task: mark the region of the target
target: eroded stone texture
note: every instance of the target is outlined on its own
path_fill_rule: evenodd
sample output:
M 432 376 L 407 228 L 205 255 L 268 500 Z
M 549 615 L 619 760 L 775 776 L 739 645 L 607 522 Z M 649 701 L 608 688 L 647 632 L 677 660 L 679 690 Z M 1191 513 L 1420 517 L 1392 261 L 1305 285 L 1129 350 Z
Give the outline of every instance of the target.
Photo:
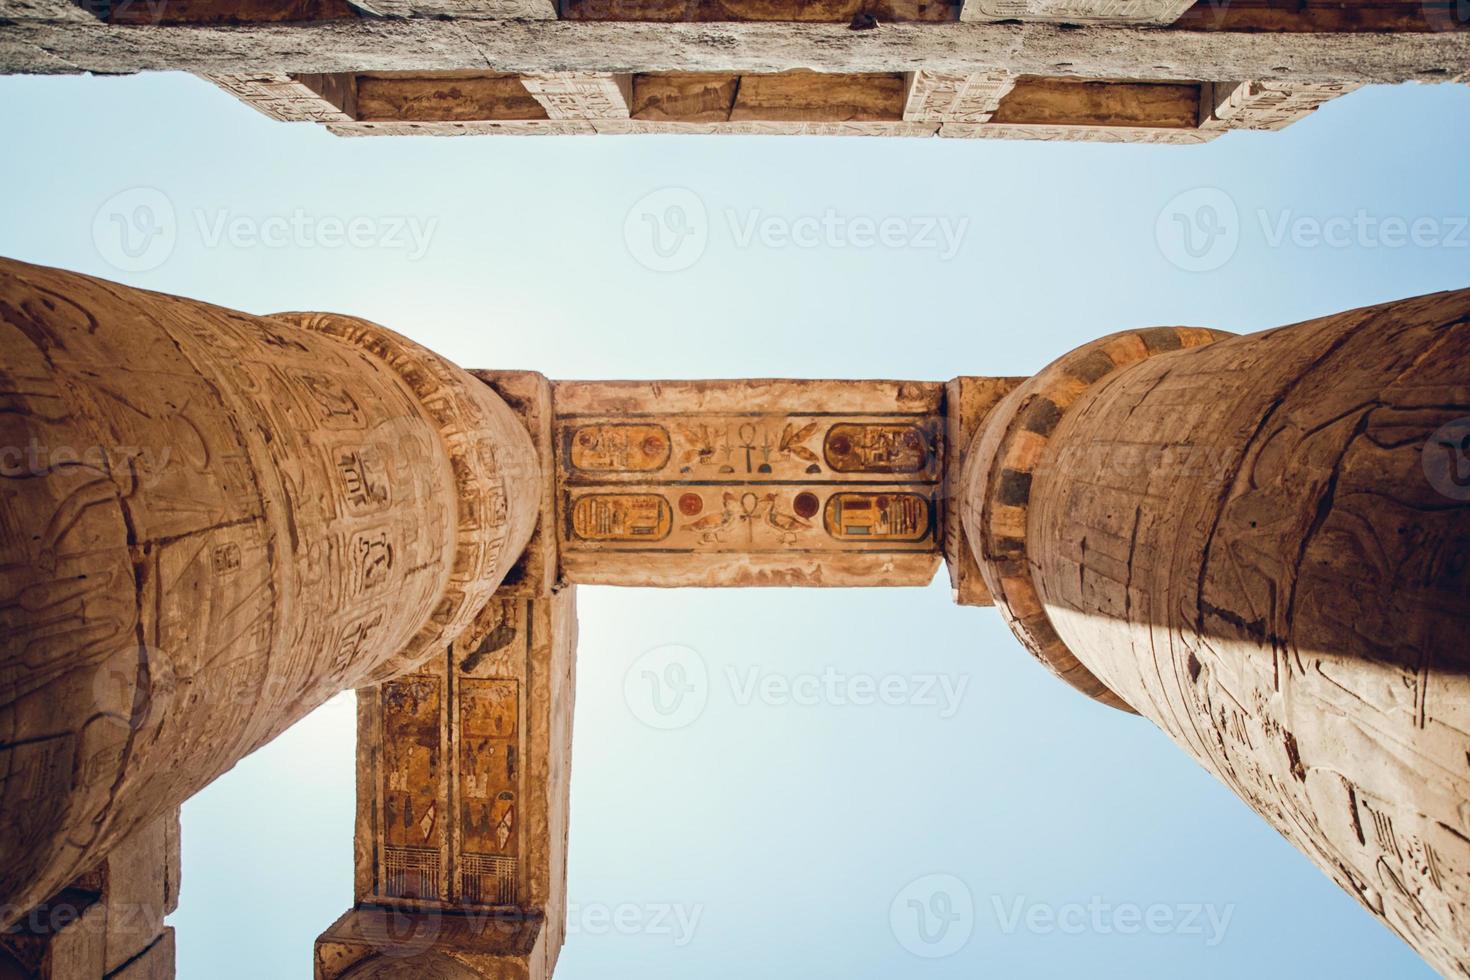
M 1470 483 L 1464 460 L 1470 431 L 1470 290 L 1393 303 L 1191 349 L 1105 364 L 1098 344 L 1063 359 L 1074 381 L 1070 398 L 999 407 L 974 450 L 966 522 L 981 545 L 980 561 L 1022 640 L 1034 645 L 1038 620 L 1053 628 L 1053 647 L 1070 653 L 1106 691 L 1148 717 L 1446 976 L 1470 973 L 1470 654 L 1463 639 L 1470 606 Z M 1116 351 L 1149 339 L 1144 330 L 1104 341 Z
M 45 901 L 29 910 L 0 935 L 0 976 L 21 976 L 45 980 L 99 980 L 127 975 L 129 966 L 147 955 L 172 979 L 171 945 L 166 940 L 165 917 L 177 908 L 179 880 L 179 814 L 177 810 L 145 825 L 114 847 L 100 864 Z M 3 973 L 3 965 L 10 964 L 18 973 Z
M 1167 25 L 1176 20 L 1194 4 L 1195 0 L 965 0 L 960 19 L 967 21 L 1023 20 L 1045 22 Z
M 103 857 L 116 843 L 157 819 L 339 690 L 362 683 L 387 662 L 409 665 L 467 625 L 524 546 L 536 517 L 540 475 L 525 431 L 490 389 L 403 338 L 363 321 L 307 316 L 300 326 L 6 260 L 0 266 L 0 445 L 6 452 L 0 482 L 0 776 L 0 900 L 9 910 L 29 908 Z
M 886 24 L 877 31 L 853 31 L 848 24 L 566 22 L 551 20 L 362 19 L 305 25 L 111 27 L 20 18 L 0 34 L 0 71 L 15 73 L 185 71 L 201 73 L 413 71 L 570 72 L 689 71 L 777 72 L 800 69 L 827 72 L 990 72 L 1109 79 L 1271 79 L 1282 82 L 1356 82 L 1447 81 L 1470 69 L 1470 31 L 1380 34 L 1272 34 L 1192 32 L 1139 28 L 1002 23 Z

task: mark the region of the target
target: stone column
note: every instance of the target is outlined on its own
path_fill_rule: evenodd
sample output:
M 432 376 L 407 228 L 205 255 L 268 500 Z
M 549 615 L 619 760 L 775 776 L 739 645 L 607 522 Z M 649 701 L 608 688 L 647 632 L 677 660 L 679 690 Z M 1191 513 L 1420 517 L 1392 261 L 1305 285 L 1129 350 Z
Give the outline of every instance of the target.
M 64 272 L 0 260 L 0 717 L 0 896 L 6 924 L 98 862 L 114 844 L 171 809 L 334 694 L 412 666 L 454 638 L 480 610 L 530 537 L 540 500 L 539 467 L 524 427 L 488 387 L 424 349 L 372 323 L 334 316 L 257 317 Z
M 1087 694 L 1147 716 L 1445 975 L 1470 973 L 1470 491 L 1470 290 L 1411 299 L 1245 337 L 1174 328 L 1120 333 L 1069 354 L 1008 396 L 981 431 L 966 464 L 964 522 L 987 582 L 1017 635 L 1035 655 Z

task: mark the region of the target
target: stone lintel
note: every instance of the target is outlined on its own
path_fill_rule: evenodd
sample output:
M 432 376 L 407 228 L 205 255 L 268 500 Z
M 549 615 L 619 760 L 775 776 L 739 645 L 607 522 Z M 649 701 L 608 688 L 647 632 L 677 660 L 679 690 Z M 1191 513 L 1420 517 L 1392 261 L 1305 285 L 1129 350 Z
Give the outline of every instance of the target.
M 1205 129 L 1280 130 L 1310 114 L 1327 102 L 1360 88 L 1355 84 L 1284 84 L 1272 81 L 1246 81 L 1248 82 L 1206 83 L 1202 96 L 1201 127 Z
M 929 382 L 741 380 L 644 382 L 555 382 L 558 521 L 563 576 L 567 582 L 635 586 L 798 586 L 925 585 L 933 578 L 940 556 L 944 454 L 943 385 Z
M 1018 78 L 1002 72 L 959 74 L 923 70 L 902 76 L 892 73 L 824 74 L 644 73 L 633 75 L 558 74 L 523 76 L 479 72 L 387 73 L 292 76 L 214 76 L 210 79 L 265 113 L 279 120 L 325 122 L 336 135 L 616 135 L 641 134 L 834 135 L 1028 139 L 1195 144 L 1229 128 L 1279 128 L 1351 86 L 1222 85 L 1214 83 L 1079 79 L 1037 76 Z
M 1015 124 L 988 123 L 982 124 L 945 123 L 940 126 L 938 136 L 949 138 L 1021 140 L 1183 145 L 1196 145 L 1208 142 L 1220 135 L 1219 131 L 1112 126 Z
M 1194 4 L 1196 0 L 965 0 L 959 19 L 968 22 L 1007 21 L 1052 22 L 1097 25 L 1167 25 L 1173 23 Z
M 414 18 L 430 20 L 555 20 L 558 15 L 556 0 L 353 0 L 354 5 L 365 13 L 387 18 L 405 19 Z
M 1470 33 L 1450 31 L 1409 34 L 1275 34 L 1188 32 L 1141 28 L 994 23 L 890 24 L 878 32 L 850 30 L 847 24 L 566 22 L 542 20 L 489 21 L 412 19 L 363 19 L 304 25 L 124 28 L 31 20 L 14 21 L 0 41 L 0 71 L 16 73 L 182 71 L 211 74 L 461 70 L 531 73 L 557 71 L 620 73 L 634 70 L 766 72 L 805 69 L 827 72 L 903 72 L 923 70 L 964 73 L 1004 70 L 1016 74 L 1172 80 L 1271 78 L 1283 82 L 1359 82 L 1441 81 L 1470 69 Z

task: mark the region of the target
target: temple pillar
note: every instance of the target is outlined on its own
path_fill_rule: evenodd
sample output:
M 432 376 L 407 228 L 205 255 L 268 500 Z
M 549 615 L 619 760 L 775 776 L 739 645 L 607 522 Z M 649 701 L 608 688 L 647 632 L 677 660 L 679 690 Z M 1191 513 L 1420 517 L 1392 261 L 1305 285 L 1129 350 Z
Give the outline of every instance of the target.
M 258 317 L 51 269 L 0 260 L 0 742 L 0 898 L 5 926 L 98 863 L 122 840 L 148 826 L 337 692 L 412 669 L 471 623 L 530 538 L 542 492 L 537 458 L 523 426 L 491 388 L 406 339 L 365 321 L 326 315 Z
M 1470 617 L 1470 289 L 1392 303 L 1243 337 L 1174 327 L 1117 334 L 1069 354 L 1014 391 L 989 417 L 966 460 L 963 520 L 988 586 L 1021 642 L 1058 674 L 1097 699 L 1144 714 L 1445 975 L 1470 973 L 1470 651 L 1464 636 Z
M 358 691 L 358 799 L 353 906 L 317 939 L 314 976 L 319 980 L 413 977 L 550 980 L 566 934 L 566 884 L 576 637 L 575 587 L 542 596 L 496 596 L 467 631 L 418 670 L 388 683 Z

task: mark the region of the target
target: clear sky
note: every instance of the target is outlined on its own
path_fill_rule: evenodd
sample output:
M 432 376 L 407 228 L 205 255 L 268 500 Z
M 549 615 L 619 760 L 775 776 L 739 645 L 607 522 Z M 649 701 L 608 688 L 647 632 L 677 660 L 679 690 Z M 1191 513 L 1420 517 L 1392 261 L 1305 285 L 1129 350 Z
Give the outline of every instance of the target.
M 1189 323 L 1245 332 L 1470 282 L 1470 86 L 1365 88 L 1279 134 L 1233 133 L 1202 147 L 1141 147 L 948 140 L 739 137 L 335 138 L 315 126 L 273 123 L 187 75 L 119 78 L 0 78 L 0 253 L 261 313 L 323 308 L 387 324 L 469 367 L 530 368 L 558 378 L 793 376 L 946 379 L 959 374 L 1028 374 L 1076 345 L 1124 327 Z M 1078 696 L 1029 660 L 993 610 L 953 607 L 943 577 L 928 590 L 582 590 L 571 839 L 570 933 L 558 980 L 683 978 L 1428 977 L 1417 957 L 1150 725 Z M 182 979 L 308 978 L 313 938 L 351 904 L 354 704 L 349 693 L 325 706 L 185 805 L 182 904 L 175 916 Z M 651 727 L 624 681 L 646 653 L 671 644 L 705 669 L 704 709 L 673 731 Z M 863 705 L 855 680 L 897 676 L 903 703 Z M 768 678 L 822 690 L 801 702 L 749 693 Z

